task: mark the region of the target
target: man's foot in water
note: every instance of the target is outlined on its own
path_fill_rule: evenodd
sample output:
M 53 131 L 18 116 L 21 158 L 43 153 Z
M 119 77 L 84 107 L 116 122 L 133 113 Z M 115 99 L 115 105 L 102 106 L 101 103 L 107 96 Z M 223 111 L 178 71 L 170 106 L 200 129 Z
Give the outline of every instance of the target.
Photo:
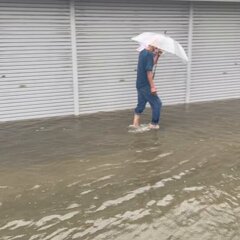
M 154 124 L 150 123 L 148 127 L 151 129 L 156 129 L 156 130 L 160 128 L 161 127 L 157 124 Z
M 140 127 L 140 125 L 136 125 L 132 124 L 133 125 L 129 125 L 128 128 L 132 129 L 136 129 Z

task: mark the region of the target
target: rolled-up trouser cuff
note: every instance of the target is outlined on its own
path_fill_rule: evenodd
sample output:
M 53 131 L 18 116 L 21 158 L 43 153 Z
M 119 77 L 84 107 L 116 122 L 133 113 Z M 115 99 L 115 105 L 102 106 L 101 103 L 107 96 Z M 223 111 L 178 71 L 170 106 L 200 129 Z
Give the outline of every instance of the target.
M 143 112 L 137 112 L 135 109 L 134 112 L 135 114 L 140 116 L 142 113 Z

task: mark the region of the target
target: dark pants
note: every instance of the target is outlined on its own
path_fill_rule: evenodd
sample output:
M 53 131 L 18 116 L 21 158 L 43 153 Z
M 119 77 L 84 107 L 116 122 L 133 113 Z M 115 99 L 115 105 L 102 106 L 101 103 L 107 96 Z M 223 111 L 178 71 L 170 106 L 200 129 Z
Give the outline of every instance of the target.
M 138 101 L 137 106 L 135 109 L 135 114 L 140 115 L 144 110 L 146 106 L 146 104 L 148 101 L 150 105 L 152 110 L 152 119 L 151 123 L 155 125 L 159 123 L 160 119 L 160 115 L 161 111 L 162 103 L 159 97 L 156 95 L 151 94 L 151 91 L 149 86 L 145 86 L 147 87 L 142 87 L 144 88 L 137 89 L 138 95 Z

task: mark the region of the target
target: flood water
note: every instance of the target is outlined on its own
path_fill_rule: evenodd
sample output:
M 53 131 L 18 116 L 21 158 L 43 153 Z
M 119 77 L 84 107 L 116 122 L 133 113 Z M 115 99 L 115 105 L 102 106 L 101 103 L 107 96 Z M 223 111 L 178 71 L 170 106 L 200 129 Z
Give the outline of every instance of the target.
M 87 116 L 25 121 L 0 124 L 0 239 L 47 240 L 77 239 L 86 240 L 229 240 L 240 240 L 240 100 L 163 107 L 161 126 L 160 130 L 153 130 L 142 133 L 129 133 L 127 127 L 132 121 L 132 111 L 122 111 L 107 113 L 100 113 Z M 151 111 L 147 110 L 143 117 L 143 123 L 148 123 Z

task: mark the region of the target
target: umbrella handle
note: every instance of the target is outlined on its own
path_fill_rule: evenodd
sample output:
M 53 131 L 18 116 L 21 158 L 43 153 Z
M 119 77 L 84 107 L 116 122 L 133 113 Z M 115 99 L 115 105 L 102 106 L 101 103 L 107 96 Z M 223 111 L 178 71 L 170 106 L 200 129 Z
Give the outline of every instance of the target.
M 154 79 L 157 67 L 157 63 L 154 67 L 153 75 L 153 79 Z

